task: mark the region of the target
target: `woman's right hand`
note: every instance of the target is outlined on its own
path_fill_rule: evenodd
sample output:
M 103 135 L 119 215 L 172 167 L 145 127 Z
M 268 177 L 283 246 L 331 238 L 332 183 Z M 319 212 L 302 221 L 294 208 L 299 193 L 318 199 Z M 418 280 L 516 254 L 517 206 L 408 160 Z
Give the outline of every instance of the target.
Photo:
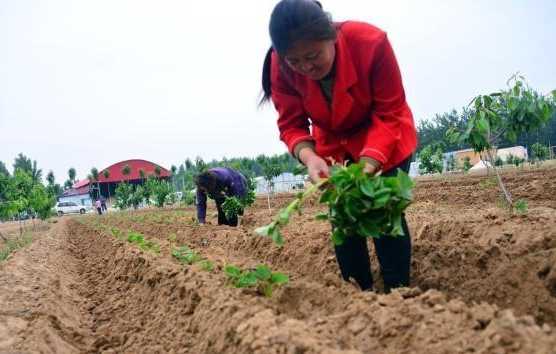
M 325 160 L 316 154 L 311 148 L 306 148 L 301 151 L 299 155 L 300 159 L 308 169 L 308 173 L 310 178 L 313 183 L 318 183 L 321 178 L 325 178 L 329 177 L 329 167 Z

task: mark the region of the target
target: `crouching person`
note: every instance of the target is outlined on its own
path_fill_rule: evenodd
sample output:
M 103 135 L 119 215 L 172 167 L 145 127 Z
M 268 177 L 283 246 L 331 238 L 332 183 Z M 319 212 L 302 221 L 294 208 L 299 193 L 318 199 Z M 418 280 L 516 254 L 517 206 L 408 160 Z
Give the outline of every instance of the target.
M 234 197 L 241 198 L 245 196 L 247 192 L 247 181 L 245 177 L 237 171 L 230 168 L 212 168 L 196 176 L 195 180 L 197 191 L 196 198 L 198 222 L 203 225 L 206 221 L 207 196 L 215 201 L 218 212 L 218 225 L 238 226 L 238 219 L 237 215 L 227 218 L 221 206 L 225 201 L 226 197 Z M 242 211 L 238 214 L 242 215 Z

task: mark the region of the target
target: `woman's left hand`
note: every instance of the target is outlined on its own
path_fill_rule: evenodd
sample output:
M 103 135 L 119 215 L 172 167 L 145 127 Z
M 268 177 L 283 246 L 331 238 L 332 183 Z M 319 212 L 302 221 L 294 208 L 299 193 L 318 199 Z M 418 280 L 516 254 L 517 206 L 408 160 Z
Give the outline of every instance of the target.
M 369 158 L 365 158 L 361 160 L 363 160 L 365 164 L 365 166 L 363 171 L 368 174 L 370 175 L 374 175 L 379 172 L 381 168 L 381 164 L 377 161 L 373 159 Z

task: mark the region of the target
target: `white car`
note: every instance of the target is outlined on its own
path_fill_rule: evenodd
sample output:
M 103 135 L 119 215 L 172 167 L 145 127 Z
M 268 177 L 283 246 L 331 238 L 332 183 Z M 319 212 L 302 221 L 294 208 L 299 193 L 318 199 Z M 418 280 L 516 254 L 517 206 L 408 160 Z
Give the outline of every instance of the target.
M 75 213 L 84 214 L 88 211 L 91 210 L 91 207 L 77 204 L 78 203 L 72 202 L 58 202 L 56 205 L 56 211 L 58 215 L 59 216 L 63 216 L 61 215 Z

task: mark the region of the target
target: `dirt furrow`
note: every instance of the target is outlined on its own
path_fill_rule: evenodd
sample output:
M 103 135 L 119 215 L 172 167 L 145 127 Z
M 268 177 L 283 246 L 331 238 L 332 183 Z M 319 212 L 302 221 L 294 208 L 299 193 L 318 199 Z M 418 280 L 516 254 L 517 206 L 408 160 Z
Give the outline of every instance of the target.
M 66 222 L 62 221 L 43 234 L 34 234 L 35 241 L 28 247 L 19 251 L 9 260 L 0 266 L 0 303 L 3 307 L 0 311 L 0 352 L 10 351 L 52 353 L 73 353 L 86 351 L 93 336 L 90 330 L 90 319 L 84 308 L 88 301 L 78 294 L 77 286 L 81 281 L 74 268 L 78 262 L 68 251 Z
M 74 249 L 83 258 L 80 268 L 90 287 L 90 300 L 96 305 L 91 311 L 97 338 L 92 349 L 96 351 L 117 352 L 249 353 L 368 353 L 372 352 L 421 353 L 460 353 L 472 351 L 479 353 L 509 352 L 548 353 L 556 344 L 556 338 L 548 325 L 541 329 L 531 317 L 516 318 L 511 311 L 502 311 L 491 305 L 468 306 L 459 300 L 448 301 L 444 295 L 435 291 L 421 292 L 417 289 L 408 289 L 388 295 L 356 292 L 349 285 L 328 286 L 318 283 L 295 281 L 276 293 L 272 299 L 262 298 L 249 290 L 239 290 L 226 287 L 223 275 L 217 272 L 208 273 L 194 267 L 184 267 L 171 261 L 168 256 L 147 254 L 106 235 L 101 235 L 81 225 L 75 224 L 70 227 Z

